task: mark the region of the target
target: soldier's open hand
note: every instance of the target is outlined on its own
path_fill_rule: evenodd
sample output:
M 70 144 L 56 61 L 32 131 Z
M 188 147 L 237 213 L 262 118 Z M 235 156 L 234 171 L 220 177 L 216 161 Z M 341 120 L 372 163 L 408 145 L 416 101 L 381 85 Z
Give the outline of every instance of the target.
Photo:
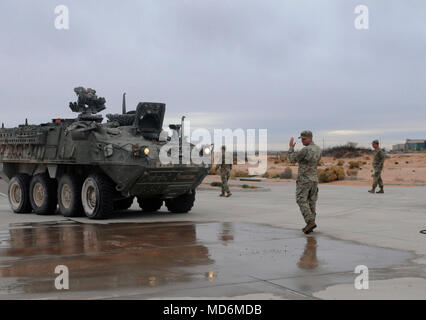
M 289 144 L 290 148 L 294 148 L 296 144 L 296 142 L 294 142 L 294 137 L 291 137 Z

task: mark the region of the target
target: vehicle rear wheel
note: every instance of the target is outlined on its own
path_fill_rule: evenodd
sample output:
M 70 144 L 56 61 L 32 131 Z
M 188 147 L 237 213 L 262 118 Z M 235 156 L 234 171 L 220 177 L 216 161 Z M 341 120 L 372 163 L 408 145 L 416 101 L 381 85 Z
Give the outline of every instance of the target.
M 134 197 L 130 197 L 132 198 L 129 198 L 118 200 L 114 202 L 114 210 L 117 211 L 121 211 L 128 210 L 132 205 L 134 201 Z
M 114 190 L 113 185 L 109 178 L 103 175 L 99 174 L 91 174 L 85 181 L 82 187 L 81 198 L 84 211 L 87 217 L 91 219 L 105 219 L 109 217 L 112 213 L 114 208 L 114 200 L 113 202 Z
M 57 195 L 60 213 L 65 217 L 78 217 L 84 215 L 81 199 L 81 194 L 82 182 L 78 175 L 71 174 L 66 174 L 61 177 L 59 181 Z
M 163 205 L 164 201 L 162 199 L 156 198 L 146 198 L 138 197 L 138 202 L 141 209 L 145 212 L 155 212 L 159 210 Z
M 16 213 L 31 213 L 32 209 L 29 197 L 29 193 L 30 183 L 31 178 L 26 174 L 18 174 L 12 178 L 9 183 L 8 194 L 9 201 L 11 209 Z
M 170 212 L 175 213 L 185 213 L 189 212 L 192 208 L 195 201 L 195 190 L 191 193 L 185 194 L 173 199 L 169 199 L 165 202 L 167 207 Z
M 38 174 L 31 179 L 29 196 L 32 208 L 36 214 L 41 215 L 50 215 L 55 213 L 57 208 L 57 184 L 56 180 L 52 179 L 46 174 Z

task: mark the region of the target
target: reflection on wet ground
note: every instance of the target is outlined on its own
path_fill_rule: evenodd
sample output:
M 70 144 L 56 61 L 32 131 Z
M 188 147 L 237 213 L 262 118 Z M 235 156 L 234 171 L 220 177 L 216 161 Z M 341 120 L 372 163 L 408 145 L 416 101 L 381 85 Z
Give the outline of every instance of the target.
M 299 268 L 304 269 L 314 269 L 318 266 L 317 251 L 317 242 L 315 238 L 309 237 L 308 236 L 304 252 L 303 252 L 298 263 Z
M 101 225 L 81 224 L 70 222 L 56 223 L 16 224 L 0 230 L 0 296 L 6 299 L 8 294 L 30 294 L 57 293 L 54 284 L 56 265 L 68 266 L 70 279 L 70 292 L 103 291 L 126 288 L 138 288 L 149 297 L 151 290 L 156 287 L 156 296 L 166 295 L 169 290 L 182 290 L 195 287 L 202 291 L 215 286 L 263 282 L 274 286 L 275 292 L 285 291 L 290 287 L 307 295 L 315 289 L 309 278 L 334 273 L 343 273 L 345 282 L 353 281 L 353 270 L 358 265 L 363 264 L 371 268 L 387 268 L 405 263 L 407 259 L 412 258 L 411 254 L 389 249 L 370 247 L 332 239 L 324 236 L 305 236 L 299 231 L 246 223 L 198 223 L 112 224 Z M 291 278 L 289 286 L 278 282 Z M 316 281 L 314 286 L 330 284 Z

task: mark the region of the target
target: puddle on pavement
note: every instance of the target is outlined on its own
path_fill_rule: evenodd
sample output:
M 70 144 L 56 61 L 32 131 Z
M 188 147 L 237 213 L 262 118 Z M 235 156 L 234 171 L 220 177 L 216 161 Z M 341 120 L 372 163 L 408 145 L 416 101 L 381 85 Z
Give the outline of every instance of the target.
M 184 223 L 126 224 L 82 224 L 71 222 L 56 222 L 52 223 L 15 224 L 4 230 L 0 230 L 0 294 L 57 292 L 54 286 L 55 268 L 59 265 L 68 266 L 70 291 L 110 290 L 120 288 L 149 288 L 185 286 L 201 287 L 220 284 L 241 283 L 266 279 L 301 278 L 334 273 L 351 272 L 351 280 L 356 265 L 365 265 L 370 268 L 386 268 L 403 264 L 414 256 L 410 253 L 389 249 L 371 247 L 333 239 L 320 235 L 305 236 L 299 231 L 246 223 Z

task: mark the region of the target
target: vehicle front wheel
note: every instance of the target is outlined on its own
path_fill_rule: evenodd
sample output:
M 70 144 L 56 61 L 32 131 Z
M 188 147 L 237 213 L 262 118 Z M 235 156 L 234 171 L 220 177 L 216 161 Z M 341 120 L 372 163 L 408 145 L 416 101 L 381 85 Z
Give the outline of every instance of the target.
M 81 199 L 84 211 L 87 217 L 91 219 L 105 219 L 109 217 L 113 212 L 114 208 L 114 203 L 113 199 L 114 195 L 114 190 L 112 182 L 105 176 L 100 174 L 91 174 L 85 181 L 82 186 Z
M 166 206 L 170 212 L 175 213 L 185 213 L 189 212 L 192 208 L 195 201 L 195 190 L 191 193 L 185 194 L 173 199 L 169 199 L 165 201 Z
M 30 185 L 30 199 L 31 205 L 35 213 L 39 215 L 50 215 L 55 213 L 57 208 L 57 185 L 56 180 L 52 179 L 46 174 L 38 174 L 32 178 Z
M 8 194 L 9 201 L 11 209 L 16 213 L 31 213 L 32 211 L 29 195 L 30 182 L 31 178 L 26 174 L 18 174 L 12 178 L 9 183 Z

